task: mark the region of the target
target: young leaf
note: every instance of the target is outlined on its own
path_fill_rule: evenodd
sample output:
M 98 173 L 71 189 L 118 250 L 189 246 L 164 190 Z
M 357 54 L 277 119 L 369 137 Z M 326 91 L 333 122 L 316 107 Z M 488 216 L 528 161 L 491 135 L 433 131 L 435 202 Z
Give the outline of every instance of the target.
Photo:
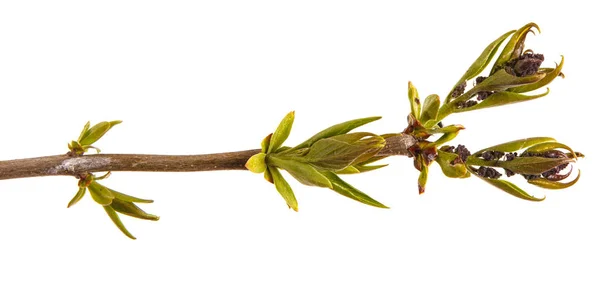
M 336 174 L 340 175 L 341 174 L 357 174 L 362 172 L 357 168 L 354 166 L 349 166 L 342 170 L 336 171 Z
M 133 217 L 146 220 L 159 221 L 159 216 L 148 214 L 133 203 L 124 201 L 119 199 L 115 198 L 110 206 L 116 211 L 123 214 Z
M 557 76 L 561 75 L 561 71 L 563 67 L 564 60 L 564 56 L 561 56 L 561 60 L 560 64 L 558 64 L 556 68 L 550 69 L 546 71 L 540 70 L 546 76 L 538 81 L 534 83 L 521 86 L 509 89 L 509 91 L 520 93 L 532 91 L 545 86 L 554 80 Z
M 258 173 L 263 173 L 266 169 L 266 165 L 265 160 L 266 154 L 261 152 L 261 153 L 256 154 L 249 158 L 245 165 L 246 169 L 250 170 L 251 172 Z
M 355 168 L 361 173 L 375 170 L 388 166 L 388 164 L 377 165 L 373 165 L 359 164 L 361 165 L 356 165 Z
M 439 146 L 448 142 L 452 140 L 457 136 L 459 132 L 457 131 L 455 132 L 451 132 L 445 133 L 438 139 L 433 143 L 435 146 Z
M 541 198 L 537 198 L 529 194 L 511 182 L 499 179 L 486 178 L 480 176 L 470 168 L 469 169 L 470 172 L 475 175 L 479 178 L 492 185 L 507 193 L 519 198 L 531 201 L 543 201 L 546 197 Z
M 469 80 L 480 74 L 487 66 L 491 61 L 497 51 L 504 40 L 508 37 L 515 32 L 515 30 L 511 30 L 500 37 L 488 45 L 480 55 L 470 67 L 456 84 L 455 87 L 459 85 L 465 81 Z M 452 92 L 451 91 L 446 99 L 446 103 L 450 100 Z
M 291 131 L 295 116 L 295 111 L 290 112 L 284 117 L 275 131 L 272 135 L 267 151 L 267 153 L 271 153 L 277 151 L 282 145 L 288 137 Z
M 106 121 L 98 123 L 84 133 L 79 141 L 82 146 L 87 146 L 91 145 L 97 141 L 109 131 L 113 126 L 121 123 L 123 121 L 116 121 L 106 122 Z
M 334 172 L 324 171 L 323 174 L 331 181 L 332 185 L 332 190 L 342 195 L 365 204 L 368 205 L 380 208 L 389 208 L 362 192 L 355 188 L 338 177 Z
M 480 74 L 487 66 L 491 61 L 497 51 L 502 43 L 511 35 L 516 32 L 515 30 L 511 30 L 498 38 L 489 44 L 475 61 L 469 68 L 465 73 L 461 79 L 457 82 L 458 84 L 464 81 L 469 80 Z
M 569 182 L 565 183 L 563 183 L 555 181 L 551 181 L 547 179 L 541 178 L 534 179 L 528 180 L 528 183 L 547 189 L 562 189 L 567 188 L 573 185 L 579 180 L 580 176 L 580 172 L 579 170 L 577 177 L 573 180 Z
M 576 155 L 577 153 L 567 145 L 557 142 L 546 142 L 544 143 L 537 144 L 533 146 L 532 146 L 525 150 L 525 152 L 543 152 L 547 151 L 561 148 L 569 151 L 571 154 Z
M 68 208 L 74 205 L 78 202 L 83 198 L 85 194 L 87 189 L 84 187 L 80 187 L 79 186 L 78 191 L 76 194 L 68 204 L 67 207 Z
M 314 186 L 330 188 L 332 186 L 329 180 L 310 164 L 304 163 L 289 159 L 280 159 L 276 157 L 272 156 L 269 159 L 269 163 L 277 167 L 285 170 L 302 184 L 310 186 Z
M 503 69 L 501 69 L 488 77 L 468 92 L 471 96 L 478 92 L 483 91 L 503 91 L 512 88 L 526 85 L 535 83 L 543 79 L 546 75 L 542 73 L 538 73 L 528 76 L 518 77 L 510 74 Z
M 287 203 L 288 207 L 294 210 L 294 211 L 298 211 L 298 204 L 295 196 L 292 189 L 287 181 L 283 177 L 277 168 L 269 168 L 269 170 L 273 179 L 273 182 L 277 190 Z
M 118 192 L 114 190 L 110 189 L 107 188 L 115 198 L 123 201 L 137 203 L 153 203 L 153 200 L 137 198 L 129 195 Z
M 462 163 L 452 164 L 458 156 L 457 154 L 438 150 L 438 155 L 435 160 L 439 165 L 443 172 L 447 177 L 454 178 L 466 178 L 470 176 L 470 174 L 467 170 L 466 165 Z
M 111 190 L 105 187 L 94 181 L 92 181 L 87 188 L 88 188 L 90 195 L 94 201 L 104 206 L 106 206 L 110 205 L 115 197 L 111 191 Z
M 118 228 L 124 234 L 128 237 L 135 240 L 136 238 L 127 230 L 114 209 L 109 205 L 107 206 L 103 206 L 104 209 L 110 218 L 113 222 Z
M 271 167 L 270 169 L 267 165 L 267 168 L 264 173 L 264 179 L 269 182 L 272 183 L 274 183 L 272 175 L 270 171 Z M 275 169 L 277 168 L 272 168 Z
M 305 156 L 297 158 L 298 161 L 309 163 L 320 169 L 332 170 L 335 171 L 344 169 L 349 166 L 362 162 L 369 159 L 380 151 L 385 145 L 385 139 L 379 136 L 370 133 L 362 132 L 344 134 L 319 140 L 311 146 L 309 151 Z
M 512 171 L 517 174 L 534 175 L 540 174 L 561 165 L 573 162 L 573 160 L 569 158 L 556 158 L 534 157 L 517 157 L 510 161 L 499 161 L 491 166 L 501 167 Z
M 523 52 L 526 35 L 530 32 L 532 28 L 536 28 L 540 33 L 540 29 L 537 24 L 533 23 L 529 23 L 517 30 L 508 42 L 500 54 L 493 67 L 492 71 L 497 68 L 503 65 L 507 62 L 511 60 L 519 57 Z
M 348 133 L 354 129 L 364 125 L 380 119 L 382 117 L 370 117 L 366 118 L 356 119 L 337 124 L 321 131 L 302 143 L 293 148 L 294 150 L 303 148 L 307 148 L 313 145 L 317 141 L 326 138 L 339 135 Z
M 483 100 L 479 103 L 473 106 L 461 108 L 455 107 L 452 112 L 464 112 L 481 109 L 494 107 L 508 105 L 531 100 L 539 98 L 545 96 L 549 93 L 549 88 L 545 93 L 535 95 L 527 95 L 513 92 L 503 91 L 497 92 L 491 95 Z
M 440 106 L 440 99 L 438 95 L 432 94 L 434 95 L 430 95 L 425 98 L 421 113 L 420 121 L 423 125 L 424 124 L 431 120 L 436 120 L 437 118 L 438 111 Z
M 272 133 L 271 133 L 264 138 L 261 143 L 261 152 L 263 153 L 267 153 L 270 144 L 271 136 L 272 138 Z
M 429 129 L 426 131 L 430 134 L 437 134 L 444 133 L 442 134 L 451 133 L 455 133 L 465 129 L 465 127 L 461 125 L 457 124 L 458 125 L 450 125 L 440 128 Z
M 483 152 L 488 151 L 513 152 L 533 146 L 542 143 L 551 142 L 555 142 L 555 139 L 550 137 L 531 137 L 533 138 L 528 138 L 516 140 L 501 144 L 486 148 L 478 151 L 473 154 L 475 156 L 480 156 Z
M 88 121 L 84 126 L 83 130 L 81 131 L 80 135 L 77 140 L 78 142 L 81 141 L 81 140 L 86 132 L 89 130 L 90 126 L 90 121 Z
M 416 118 L 420 117 L 421 106 L 418 93 L 417 90 L 413 84 L 409 81 L 408 84 L 408 96 L 410 104 L 411 110 L 412 115 Z

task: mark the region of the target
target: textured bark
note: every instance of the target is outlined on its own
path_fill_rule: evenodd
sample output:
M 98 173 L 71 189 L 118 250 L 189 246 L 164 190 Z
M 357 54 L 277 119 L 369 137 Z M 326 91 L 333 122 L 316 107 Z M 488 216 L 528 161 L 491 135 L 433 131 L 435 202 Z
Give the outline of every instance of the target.
M 0 180 L 7 179 L 48 176 L 78 176 L 89 172 L 120 171 L 159 172 L 183 172 L 229 170 L 245 170 L 245 163 L 253 155 L 259 153 L 259 149 L 244 151 L 198 155 L 151 155 L 129 154 L 99 154 L 79 156 L 60 155 L 23 159 L 0 161 Z M 407 135 L 400 135 L 386 139 L 386 146 L 376 156 L 409 155 L 407 149 L 415 143 L 414 137 Z

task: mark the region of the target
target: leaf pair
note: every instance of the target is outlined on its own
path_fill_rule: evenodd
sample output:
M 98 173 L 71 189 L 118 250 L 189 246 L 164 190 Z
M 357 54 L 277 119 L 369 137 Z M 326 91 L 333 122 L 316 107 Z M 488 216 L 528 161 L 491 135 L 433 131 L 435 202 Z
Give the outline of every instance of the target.
M 373 117 L 352 120 L 332 126 L 321 131 L 293 148 L 282 146 L 290 134 L 294 118 L 294 112 L 290 112 L 280 123 L 275 132 L 267 136 L 261 143 L 261 152 L 252 156 L 246 163 L 246 169 L 256 173 L 263 173 L 266 180 L 274 184 L 277 190 L 286 201 L 289 208 L 298 211 L 298 203 L 291 187 L 279 170 L 284 170 L 301 183 L 305 185 L 328 188 L 340 194 L 369 205 L 380 207 L 386 207 L 340 179 L 336 174 L 346 174 L 359 173 L 383 167 L 383 165 L 367 165 L 377 160 L 372 158 L 385 146 L 385 139 L 374 134 L 364 132 L 348 133 L 356 128 L 381 118 Z
M 80 135 L 76 141 L 71 141 L 68 145 L 71 153 L 75 155 L 82 155 L 90 149 L 94 149 L 100 152 L 100 150 L 92 145 L 105 135 L 113 126 L 123 122 L 118 120 L 109 122 L 105 121 L 99 123 L 90 128 L 90 123 L 89 121 L 85 124 L 83 129 L 80 134 Z
M 79 189 L 76 194 L 66 207 L 71 207 L 81 200 L 87 191 L 95 202 L 103 206 L 104 209 L 114 224 L 128 237 L 132 239 L 136 239 L 125 227 L 117 213 L 124 214 L 136 218 L 155 221 L 159 220 L 158 216 L 146 213 L 134 203 L 152 203 L 154 200 L 142 199 L 125 194 L 119 192 L 108 188 L 96 182 L 106 177 L 108 174 L 104 176 L 96 178 L 92 174 L 88 174 L 78 182 Z

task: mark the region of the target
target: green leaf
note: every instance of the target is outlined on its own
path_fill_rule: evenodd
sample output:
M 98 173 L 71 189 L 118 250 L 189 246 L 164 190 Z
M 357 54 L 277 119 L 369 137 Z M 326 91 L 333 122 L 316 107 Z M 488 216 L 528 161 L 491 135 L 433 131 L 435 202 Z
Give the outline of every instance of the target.
M 319 140 L 339 135 L 348 133 L 354 129 L 364 125 L 380 119 L 382 117 L 370 117 L 366 118 L 356 119 L 337 124 L 321 131 L 302 143 L 297 146 L 293 148 L 294 150 L 309 147 Z
M 469 68 L 453 88 L 459 85 L 465 81 L 469 80 L 480 74 L 487 66 L 491 61 L 497 51 L 504 40 L 516 31 L 513 30 L 506 33 L 488 45 L 476 60 L 472 64 Z M 448 95 L 446 99 L 446 103 L 451 99 L 452 90 Z
M 99 123 L 95 125 L 84 133 L 79 141 L 82 146 L 87 146 L 91 145 L 97 141 L 109 131 L 113 126 L 121 123 L 123 121 L 114 121 L 108 122 L 104 121 Z
M 532 28 L 536 28 L 540 33 L 540 29 L 537 24 L 533 23 L 529 23 L 517 30 L 508 42 L 501 53 L 496 61 L 492 70 L 503 65 L 507 62 L 513 59 L 517 58 L 523 53 L 525 40 L 527 35 L 531 30 Z
M 477 157 L 469 156 L 467 159 L 467 164 L 470 165 L 494 167 L 499 167 L 507 169 L 518 174 L 535 175 L 540 174 L 560 165 L 573 162 L 573 159 L 567 158 L 556 158 L 534 157 L 518 157 L 510 161 L 505 161 L 493 160 L 487 161 Z
M 133 203 L 124 201 L 117 198 L 115 198 L 110 206 L 116 211 L 123 214 L 133 217 L 146 220 L 159 221 L 159 216 L 148 214 Z
M 538 73 L 530 76 L 518 77 L 510 74 L 503 69 L 501 69 L 491 75 L 473 88 L 469 92 L 471 96 L 478 92 L 483 91 L 495 91 L 497 92 L 506 90 L 512 88 L 526 85 L 535 83 L 543 79 L 546 75 L 542 73 Z
M 408 85 L 408 96 L 410 104 L 411 110 L 412 115 L 416 118 L 420 116 L 421 106 L 418 93 L 417 90 L 411 82 L 409 80 Z
M 473 156 L 480 156 L 483 152 L 488 151 L 513 152 L 533 146 L 542 143 L 550 142 L 554 142 L 556 139 L 549 137 L 531 137 L 533 138 L 528 138 L 516 140 L 501 144 L 486 148 L 478 151 L 473 154 Z
M 81 140 L 86 132 L 89 130 L 90 126 L 90 121 L 88 121 L 84 126 L 83 130 L 81 131 L 80 135 L 77 140 L 77 141 L 81 141 Z
M 355 188 L 338 177 L 334 172 L 324 171 L 323 174 L 329 179 L 332 184 L 332 190 L 342 195 L 365 204 L 368 205 L 380 208 L 389 208 L 372 198 L 366 194 Z
M 339 135 L 319 140 L 311 146 L 309 151 L 305 156 L 296 158 L 299 161 L 309 163 L 320 169 L 333 170 L 333 171 L 342 170 L 351 165 L 357 164 L 369 159 L 380 151 L 385 145 L 385 139 L 372 133 L 360 132 Z
M 571 163 L 574 160 L 567 158 L 556 158 L 534 157 L 517 157 L 510 161 L 499 161 L 495 166 L 504 168 L 512 171 L 518 174 L 535 175 L 543 173 L 563 164 Z
M 552 68 L 548 70 L 540 69 L 540 70 L 544 75 L 545 73 L 545 77 L 538 81 L 534 83 L 513 88 L 509 89 L 510 91 L 520 93 L 532 91 L 545 86 L 552 82 L 557 76 L 561 75 L 561 71 L 563 67 L 564 61 L 564 56 L 561 56 L 561 60 L 560 64 L 558 64 L 556 68 Z
M 438 111 L 440 106 L 440 99 L 438 95 L 433 94 L 426 97 L 424 101 L 423 107 L 421 113 L 420 122 L 423 124 L 431 120 L 436 120 L 437 118 Z
M 361 164 L 354 167 L 361 173 L 375 170 L 388 166 L 388 164 L 376 165 L 371 165 Z
M 459 156 L 456 154 L 438 150 L 438 155 L 435 160 L 436 160 L 445 176 L 452 178 L 466 178 L 470 176 L 470 174 L 467 170 L 466 165 L 462 163 L 452 164 L 452 162 Z
M 457 131 L 455 132 L 451 132 L 443 134 L 440 138 L 435 141 L 434 144 L 435 146 L 439 146 L 448 142 L 452 140 L 457 136 L 459 132 Z
M 113 222 L 118 228 L 124 234 L 128 237 L 135 240 L 136 238 L 127 230 L 114 209 L 110 206 L 103 206 L 104 209 L 110 218 Z
M 85 150 L 84 149 L 77 141 L 71 141 L 68 145 L 69 150 L 79 155 L 83 154 Z
M 68 208 L 74 205 L 81 200 L 84 196 L 86 192 L 86 188 L 84 187 L 79 187 L 78 191 L 76 194 L 68 204 L 67 207 Z
M 358 174 L 362 172 L 357 168 L 358 167 L 353 166 L 349 166 L 342 170 L 336 171 L 336 174 Z
M 271 133 L 264 138 L 261 143 L 261 152 L 263 153 L 267 153 L 270 143 L 271 138 L 273 134 L 274 133 Z
M 266 154 L 261 152 L 261 153 L 256 154 L 249 158 L 245 165 L 246 169 L 247 169 L 254 173 L 263 173 L 266 169 L 266 165 L 265 160 Z
M 437 134 L 444 133 L 442 134 L 451 133 L 456 133 L 460 131 L 460 130 L 464 130 L 466 128 L 463 126 L 458 124 L 456 125 L 449 125 L 441 128 L 427 129 L 427 132 L 430 134 Z
M 475 172 L 474 172 L 472 168 L 469 168 L 470 172 L 486 182 L 507 193 L 519 198 L 531 201 L 543 201 L 546 197 L 541 198 L 537 198 L 529 194 L 514 184 L 510 182 L 505 180 L 497 179 L 485 178 L 480 176 Z
M 277 190 L 287 203 L 288 207 L 294 210 L 294 211 L 298 211 L 298 204 L 295 196 L 292 189 L 287 181 L 283 177 L 277 168 L 269 168 L 269 170 L 273 179 L 273 182 Z
M 543 152 L 553 150 L 559 148 L 561 148 L 569 151 L 572 155 L 576 155 L 577 153 L 570 147 L 564 144 L 557 142 L 546 142 L 544 143 L 537 144 L 533 146 L 532 146 L 525 150 L 525 152 Z
M 281 159 L 274 156 L 269 156 L 269 163 L 277 167 L 285 170 L 302 184 L 310 186 L 314 186 L 330 188 L 332 186 L 329 180 L 310 164 L 304 163 L 289 159 Z
M 111 192 L 115 199 L 118 199 L 122 201 L 137 203 L 152 203 L 155 201 L 148 199 L 142 199 L 118 192 L 114 190 L 106 188 Z
M 580 172 L 579 170 L 577 177 L 573 180 L 569 182 L 565 183 L 558 182 L 556 181 L 552 181 L 542 178 L 528 180 L 528 183 L 547 189 L 562 189 L 567 188 L 573 185 L 579 180 L 580 176 Z
M 115 197 L 111 191 L 111 190 L 101 185 L 95 181 L 92 181 L 87 188 L 88 188 L 90 194 L 92 198 L 95 201 L 100 204 L 104 206 L 110 205 Z
M 288 137 L 291 131 L 295 116 L 295 112 L 291 111 L 284 117 L 275 131 L 272 135 L 271 138 L 267 153 L 271 153 L 279 149 Z
M 531 100 L 539 98 L 548 95 L 550 89 L 546 89 L 548 90 L 544 93 L 536 95 L 528 95 L 512 92 L 505 91 L 497 92 L 489 96 L 477 104 L 473 106 L 462 108 L 455 107 L 452 112 L 464 112 L 494 107 L 508 105 Z
M 267 167 L 267 168 L 264 173 L 264 179 L 269 182 L 272 183 L 274 183 L 272 175 L 270 171 L 271 168 Z M 273 169 L 275 169 L 274 167 Z

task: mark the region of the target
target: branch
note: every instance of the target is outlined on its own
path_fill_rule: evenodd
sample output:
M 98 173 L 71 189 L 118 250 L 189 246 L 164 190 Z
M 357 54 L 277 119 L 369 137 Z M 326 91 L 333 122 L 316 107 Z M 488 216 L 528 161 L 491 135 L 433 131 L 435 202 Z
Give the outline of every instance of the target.
M 51 176 L 78 176 L 93 172 L 115 171 L 160 172 L 191 172 L 225 170 L 246 170 L 245 165 L 250 157 L 260 152 L 260 149 L 242 151 L 199 155 L 152 155 L 130 154 L 101 154 L 77 156 L 60 155 L 12 160 L 0 161 L 0 180 L 32 177 Z M 375 156 L 408 155 L 407 149 L 415 143 L 415 139 L 410 134 L 386 138 L 386 146 Z

